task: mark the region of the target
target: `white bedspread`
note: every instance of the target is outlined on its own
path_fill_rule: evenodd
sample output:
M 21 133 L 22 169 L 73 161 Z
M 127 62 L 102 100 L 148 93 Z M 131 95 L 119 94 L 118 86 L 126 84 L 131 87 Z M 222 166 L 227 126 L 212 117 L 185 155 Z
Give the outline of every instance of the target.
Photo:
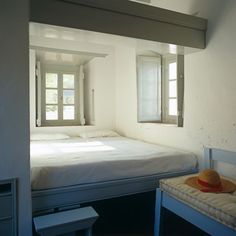
M 160 146 L 122 137 L 90 139 L 73 138 L 65 140 L 35 141 L 31 141 L 31 185 L 34 190 L 55 188 L 65 186 L 80 184 L 93 183 L 103 181 L 143 176 L 151 175 L 159 173 L 188 170 L 195 168 L 197 164 L 197 160 L 193 154 L 166 147 Z

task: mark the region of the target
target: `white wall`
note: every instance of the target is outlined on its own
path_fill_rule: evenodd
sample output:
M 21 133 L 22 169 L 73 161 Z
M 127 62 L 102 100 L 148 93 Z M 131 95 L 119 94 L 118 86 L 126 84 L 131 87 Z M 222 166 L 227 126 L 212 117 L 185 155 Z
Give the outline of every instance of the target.
M 184 127 L 180 128 L 171 126 L 156 124 L 137 124 L 137 99 L 135 73 L 131 66 L 134 62 L 134 51 L 131 49 L 124 49 L 123 52 L 119 49 L 117 54 L 120 59 L 117 63 L 116 100 L 116 117 L 116 129 L 125 135 L 149 141 L 192 151 L 202 157 L 203 146 L 209 146 L 232 150 L 236 151 L 236 82 L 235 76 L 236 74 L 236 49 L 235 45 L 236 37 L 235 23 L 236 7 L 236 1 L 230 0 L 226 1 L 218 1 L 213 12 L 207 13 L 206 17 L 209 19 L 209 27 L 207 35 L 208 39 L 208 44 L 206 49 L 202 51 L 185 56 L 185 106 Z
M 116 58 L 115 63 L 116 61 L 116 127 L 117 131 L 123 135 L 139 138 L 138 131 L 136 128 L 137 120 L 137 97 L 136 74 L 136 52 L 135 48 L 121 46 L 123 47 L 116 47 L 116 53 L 115 51 Z
M 95 89 L 94 91 L 95 83 L 94 77 L 95 77 L 93 66 L 95 64 L 91 62 L 93 61 L 91 61 L 85 65 L 84 68 L 84 95 L 85 93 L 84 100 L 84 112 L 86 125 L 95 125 L 95 112 L 94 95 Z
M 29 236 L 32 234 L 31 229 L 32 220 L 31 215 L 30 176 L 29 153 L 29 69 L 28 60 L 29 56 L 28 49 L 28 10 L 29 8 L 27 0 L 17 1 L 19 0 L 2 0 L 0 10 L 0 27 L 1 31 L 0 56 L 0 180 L 12 178 L 17 178 L 17 211 L 19 236 Z
M 36 59 L 36 55 L 35 50 L 30 49 L 29 60 L 30 72 L 29 76 L 30 80 L 29 79 L 30 97 L 30 127 L 32 131 L 36 125 L 36 105 L 35 107 L 36 101 L 36 95 L 35 97 L 36 91 L 35 75 Z
M 95 58 L 85 65 L 85 80 L 84 82 L 86 86 L 85 95 L 85 100 L 86 102 L 85 107 L 90 108 L 85 112 L 89 118 L 90 122 L 93 122 L 92 117 L 93 109 L 92 102 L 92 89 L 94 89 L 94 107 L 95 123 L 94 123 L 96 127 L 112 129 L 116 128 L 115 127 L 115 78 L 116 74 L 115 73 L 114 55 L 113 53 L 103 58 Z

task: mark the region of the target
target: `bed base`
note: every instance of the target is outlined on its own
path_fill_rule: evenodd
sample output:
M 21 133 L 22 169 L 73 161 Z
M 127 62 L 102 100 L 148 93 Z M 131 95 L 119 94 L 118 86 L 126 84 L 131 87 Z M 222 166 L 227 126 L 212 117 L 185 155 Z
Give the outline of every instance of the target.
M 186 171 L 182 171 L 169 173 L 158 174 L 149 176 L 130 178 L 125 179 L 102 182 L 91 184 L 84 184 L 53 189 L 43 190 L 32 190 L 32 209 L 33 215 L 37 215 L 44 212 L 57 210 L 66 209 L 72 208 L 81 205 L 79 204 L 123 196 L 146 192 L 153 191 L 159 186 L 159 180 L 163 178 L 167 178 L 179 176 L 198 172 L 197 168 Z

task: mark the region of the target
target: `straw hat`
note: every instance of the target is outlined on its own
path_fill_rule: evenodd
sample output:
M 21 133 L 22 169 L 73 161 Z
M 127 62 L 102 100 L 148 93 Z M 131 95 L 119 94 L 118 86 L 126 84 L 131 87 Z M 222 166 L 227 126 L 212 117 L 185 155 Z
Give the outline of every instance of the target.
M 188 178 L 184 183 L 194 188 L 198 189 L 203 192 L 223 193 L 230 193 L 235 191 L 236 189 L 236 185 L 232 182 L 228 180 L 221 178 L 220 176 L 215 170 L 211 169 L 206 169 L 201 172 L 200 172 L 198 176 Z

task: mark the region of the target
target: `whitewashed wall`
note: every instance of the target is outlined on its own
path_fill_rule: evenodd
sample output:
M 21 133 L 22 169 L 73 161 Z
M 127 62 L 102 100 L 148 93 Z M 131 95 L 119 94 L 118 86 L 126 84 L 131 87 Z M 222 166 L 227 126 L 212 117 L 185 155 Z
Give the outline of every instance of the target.
M 31 236 L 32 232 L 31 202 L 30 179 L 29 137 L 29 70 L 28 59 L 29 55 L 28 50 L 28 14 L 29 4 L 27 0 L 18 1 L 16 0 L 2 0 L 0 10 L 0 27 L 1 31 L 0 42 L 0 103 L 0 180 L 17 178 L 17 214 L 18 236 Z
M 136 128 L 137 124 L 137 97 L 136 74 L 136 52 L 135 48 L 129 47 L 119 46 L 121 47 L 116 47 L 116 105 L 116 127 L 117 131 L 123 135 L 139 138 L 138 131 Z
M 91 89 L 94 89 L 94 104 L 95 126 L 101 128 L 115 129 L 115 125 L 115 76 L 114 53 L 102 58 L 95 58 L 91 61 L 85 65 L 85 84 L 88 82 L 89 85 L 85 91 L 85 97 L 89 95 L 89 99 L 84 98 L 87 102 L 85 106 L 89 107 L 89 113 L 91 121 L 91 116 L 93 112 L 92 109 L 93 108 L 92 103 L 92 93 Z
M 137 101 L 135 74 L 130 65 L 134 63 L 134 52 L 131 50 L 124 50 L 125 55 L 119 50 L 118 56 L 123 60 L 117 63 L 117 80 L 116 87 L 117 91 L 116 96 L 116 101 L 117 117 L 116 124 L 117 130 L 128 136 L 138 138 L 149 141 L 192 151 L 202 157 L 203 146 L 209 146 L 232 150 L 236 151 L 236 107 L 235 103 L 236 99 L 236 46 L 235 48 L 236 34 L 235 26 L 236 18 L 236 2 L 231 0 L 217 2 L 213 7 L 215 11 L 204 12 L 205 16 L 209 19 L 209 28 L 207 34 L 207 38 L 208 44 L 206 49 L 202 51 L 185 56 L 185 119 L 183 128 L 157 124 L 138 124 L 136 119 L 137 115 L 136 107 Z
M 36 124 L 36 105 L 35 107 L 36 101 L 36 95 L 35 97 L 36 91 L 35 75 L 36 59 L 36 55 L 35 50 L 30 49 L 29 60 L 29 65 L 30 67 L 29 72 L 30 72 L 29 76 L 30 80 L 29 79 L 29 84 L 30 92 L 29 90 L 30 102 L 30 127 L 32 131 L 35 128 Z

